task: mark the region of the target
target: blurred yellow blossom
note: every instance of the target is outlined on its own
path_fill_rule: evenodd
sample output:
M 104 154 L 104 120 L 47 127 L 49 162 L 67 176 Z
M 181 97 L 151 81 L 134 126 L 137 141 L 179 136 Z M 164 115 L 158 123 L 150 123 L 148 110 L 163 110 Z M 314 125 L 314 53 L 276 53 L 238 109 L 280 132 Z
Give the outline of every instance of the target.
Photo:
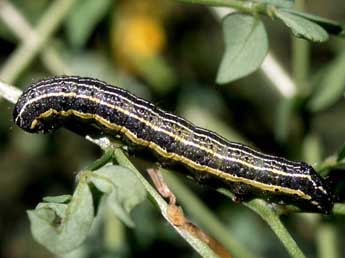
M 176 76 L 162 54 L 167 43 L 167 37 L 164 25 L 164 21 L 168 14 L 170 4 L 166 1 L 162 0 L 149 0 L 145 1 L 139 0 L 130 0 L 126 1 L 120 1 L 115 10 L 112 22 L 111 31 L 111 42 L 113 54 L 116 61 L 116 65 L 131 73 L 137 75 L 146 80 L 149 85 L 162 92 L 167 91 L 176 83 Z
M 143 15 L 139 15 L 132 17 L 128 17 L 119 21 L 116 27 L 115 33 L 113 38 L 116 51 L 116 54 L 120 57 L 151 57 L 149 56 L 160 54 L 164 46 L 166 41 L 166 37 L 165 32 L 161 25 L 160 21 L 151 16 Z

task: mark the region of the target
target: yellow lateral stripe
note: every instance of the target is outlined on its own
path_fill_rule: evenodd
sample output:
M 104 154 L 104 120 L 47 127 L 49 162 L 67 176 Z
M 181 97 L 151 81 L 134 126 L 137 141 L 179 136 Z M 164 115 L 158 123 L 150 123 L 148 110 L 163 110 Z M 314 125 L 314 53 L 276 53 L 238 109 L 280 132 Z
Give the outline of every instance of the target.
M 30 103 L 49 97 L 56 96 L 70 97 L 81 98 L 86 99 L 98 104 L 104 105 L 110 108 L 118 111 L 126 115 L 134 118 L 138 120 L 154 130 L 162 132 L 169 136 L 174 138 L 175 140 L 187 145 L 194 145 L 195 147 L 205 151 L 218 158 L 223 159 L 227 159 L 228 157 L 221 155 L 213 150 L 197 144 L 192 142 L 187 141 L 183 138 L 168 131 L 162 129 L 154 125 L 148 121 L 143 118 L 137 116 L 129 111 L 122 108 L 105 102 L 99 99 L 85 95 L 77 95 L 76 93 L 72 92 L 67 93 L 63 92 L 58 92 L 54 93 L 50 93 L 42 95 L 32 100 Z M 311 182 L 313 182 L 310 175 L 300 174 L 293 174 L 273 168 L 264 167 L 266 168 L 256 166 L 252 164 L 236 158 L 231 157 L 230 156 L 231 161 L 239 163 L 249 168 L 252 168 L 258 170 L 267 170 L 273 173 L 290 177 L 296 177 L 307 178 Z
M 308 195 L 302 191 L 280 186 L 272 185 L 267 184 L 246 178 L 235 176 L 217 169 L 212 168 L 207 166 L 201 165 L 183 156 L 177 155 L 179 154 L 171 155 L 168 153 L 158 145 L 153 142 L 149 142 L 145 140 L 139 138 L 128 129 L 110 122 L 102 117 L 96 114 L 84 113 L 71 109 L 67 111 L 58 111 L 54 109 L 49 109 L 47 112 L 41 113 L 38 117 L 34 119 L 31 125 L 31 130 L 37 125 L 38 119 L 46 118 L 54 114 L 65 116 L 75 115 L 75 116 L 86 119 L 94 119 L 98 122 L 106 127 L 114 130 L 118 132 L 121 130 L 128 139 L 130 139 L 133 143 L 144 146 L 147 146 L 153 150 L 160 155 L 167 158 L 172 159 L 176 161 L 181 162 L 191 168 L 199 172 L 204 171 L 208 173 L 212 174 L 217 177 L 233 182 L 237 182 L 244 183 L 265 191 L 274 192 L 278 191 L 279 192 L 292 195 L 297 195 L 304 199 L 309 200 L 312 198 Z

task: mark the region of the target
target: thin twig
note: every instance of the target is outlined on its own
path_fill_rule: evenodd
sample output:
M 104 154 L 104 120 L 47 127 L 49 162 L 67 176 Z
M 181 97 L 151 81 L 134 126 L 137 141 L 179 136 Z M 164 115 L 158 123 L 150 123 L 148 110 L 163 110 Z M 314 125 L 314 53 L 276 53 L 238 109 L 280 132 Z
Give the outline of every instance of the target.
M 268 207 L 266 202 L 259 200 L 254 200 L 244 204 L 256 212 L 266 221 L 281 240 L 287 249 L 290 254 L 294 257 L 305 257 L 301 251 L 298 247 L 296 243 L 281 222 L 279 218 L 279 214 L 274 212 L 273 210 Z M 21 91 L 14 87 L 5 83 L 0 83 L 0 95 L 5 98 L 10 102 L 15 103 L 20 95 Z M 147 190 L 150 194 L 156 201 L 161 210 L 164 217 L 167 218 L 165 213 L 166 209 L 166 203 L 144 178 L 143 183 Z M 110 148 L 114 148 L 113 144 L 108 138 L 104 137 L 99 139 L 95 139 L 90 137 L 86 137 L 86 139 L 96 144 L 101 148 L 106 151 Z M 126 166 L 135 171 L 138 178 L 140 173 L 136 169 L 125 157 L 123 153 L 117 150 L 115 155 L 120 165 Z M 334 213 L 340 214 L 344 214 L 345 205 L 341 204 L 336 204 L 333 210 Z M 193 241 L 186 240 L 193 245 Z M 164 204 L 159 202 L 163 200 Z M 158 197 L 162 199 L 157 199 Z M 142 177 L 140 174 L 140 178 Z M 227 193 L 224 194 L 228 195 Z
M 24 18 L 22 15 L 20 15 L 18 11 L 12 3 L 7 0 L 6 0 L 1 3 L 0 8 L 0 17 L 1 19 L 4 23 L 20 40 L 25 41 L 27 38 L 32 36 L 31 34 L 35 33 L 31 28 L 28 23 Z
M 163 173 L 165 179 L 169 185 L 170 189 L 174 192 L 177 197 L 179 201 L 184 208 L 197 224 L 201 225 L 208 232 L 228 249 L 234 257 L 249 258 L 254 258 L 252 257 L 261 258 L 258 254 L 253 254 L 246 248 L 239 243 L 232 235 L 231 230 L 224 226 L 208 207 L 194 194 L 183 184 L 180 181 L 172 172 L 164 169 L 160 169 Z
M 296 242 L 281 221 L 279 217 L 275 211 L 267 206 L 267 203 L 262 200 L 254 200 L 244 204 L 244 205 L 248 207 L 254 211 L 268 224 L 279 239 L 283 244 L 290 255 L 294 258 L 305 258 L 305 256 L 301 250 L 298 246 Z
M 16 102 L 21 94 L 22 92 L 17 88 L 13 86 L 6 83 L 0 81 L 0 97 L 2 97 L 11 102 L 12 103 L 16 103 Z
M 254 199 L 248 202 L 243 202 L 244 205 L 252 210 L 256 213 L 270 226 L 272 230 L 283 244 L 290 255 L 294 258 L 305 258 L 303 253 L 291 235 L 283 224 L 280 219 L 280 213 L 272 209 L 269 204 L 265 201 L 260 199 Z M 218 191 L 227 196 L 231 198 L 232 194 L 228 190 L 224 189 L 218 189 Z
M 292 35 L 292 65 L 294 81 L 298 87 L 298 91 L 301 96 L 306 96 L 310 95 L 310 86 L 308 81 L 310 61 L 310 46 L 308 41 L 300 39 Z M 296 10 L 303 11 L 305 4 L 305 0 L 299 0 L 295 2 L 295 6 Z
M 120 149 L 115 145 L 107 138 L 105 137 L 98 139 L 87 136 L 86 139 L 98 145 L 102 149 L 109 154 L 111 149 L 116 149 L 112 151 L 119 165 L 126 167 L 132 170 L 142 183 L 149 194 L 156 203 L 159 208 L 162 215 L 181 236 L 203 257 L 215 258 L 217 257 L 211 249 L 207 245 L 197 238 L 188 232 L 181 229 L 177 227 L 170 222 L 166 212 L 168 205 L 165 201 L 153 187 L 146 180 L 128 159 Z M 8 100 L 13 103 L 15 103 L 20 95 L 21 91 L 5 83 L 0 83 L 0 95 L 1 95 Z M 106 155 L 104 159 L 108 159 L 110 155 Z M 101 162 L 104 162 L 103 158 Z
M 23 14 L 9 1 L 4 1 L 0 6 L 0 18 L 11 32 L 19 39 L 24 42 L 25 42 L 28 36 L 34 38 L 40 37 L 25 18 Z M 70 68 L 64 63 L 54 46 L 50 45 L 46 45 L 40 51 L 40 55 L 43 63 L 48 70 L 53 74 L 66 74 L 70 73 Z
M 129 168 L 138 178 L 142 183 L 149 194 L 155 201 L 160 210 L 162 215 L 165 219 L 184 239 L 203 257 L 213 257 L 213 258 L 217 257 L 211 249 L 207 245 L 197 238 L 193 236 L 190 232 L 184 230 L 174 225 L 169 219 L 167 212 L 168 205 L 166 202 L 159 194 L 146 180 L 141 174 L 133 165 L 118 147 L 114 152 L 116 160 L 118 161 L 119 165 Z
M 339 239 L 336 226 L 333 224 L 324 224 L 319 227 L 317 232 L 318 252 L 318 257 L 321 258 L 340 258 L 341 256 L 338 250 L 340 250 L 339 245 Z
M 53 33 L 58 27 L 61 23 L 69 11 L 73 4 L 74 4 L 75 0 L 55 0 L 41 18 L 39 23 L 35 30 L 32 30 L 37 33 L 29 33 L 25 39 L 10 57 L 3 66 L 0 71 L 0 79 L 8 83 L 13 83 L 17 78 L 28 66 L 35 57 L 41 50 L 45 45 L 48 40 Z

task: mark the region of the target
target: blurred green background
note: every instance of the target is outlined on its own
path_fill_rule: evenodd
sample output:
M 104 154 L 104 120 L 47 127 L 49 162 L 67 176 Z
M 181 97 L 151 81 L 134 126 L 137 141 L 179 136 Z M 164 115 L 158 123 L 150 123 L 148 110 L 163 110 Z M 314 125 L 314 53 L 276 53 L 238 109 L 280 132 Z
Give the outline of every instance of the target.
M 323 159 L 339 150 L 345 140 L 345 104 L 342 91 L 345 86 L 341 81 L 339 95 L 319 111 L 311 111 L 305 108 L 305 103 L 293 104 L 297 106 L 287 119 L 284 111 L 289 104 L 270 83 L 261 71 L 230 84 L 220 86 L 215 84 L 215 80 L 224 49 L 221 23 L 212 10 L 204 6 L 184 4 L 169 0 L 125 0 L 121 1 L 101 0 L 52 1 L 44 0 L 16 0 L 1 2 L 0 41 L 0 54 L 1 62 L 0 79 L 23 89 L 32 81 L 56 74 L 72 74 L 95 77 L 125 88 L 165 109 L 182 116 L 201 126 L 211 128 L 230 140 L 250 144 L 268 153 L 306 161 L 315 166 Z M 27 257 L 54 257 L 32 239 L 26 211 L 33 208 L 46 195 L 69 194 L 73 192 L 76 173 L 103 154 L 98 148 L 81 137 L 62 129 L 51 135 L 30 135 L 15 127 L 12 120 L 12 104 L 2 99 L 0 105 L 1 111 L 0 132 L 0 256 L 8 258 Z M 128 229 L 114 220 L 116 232 L 103 232 L 101 228 L 92 233 L 86 245 L 72 257 L 180 257 L 197 257 L 194 251 L 169 227 L 149 201 L 134 209 L 133 213 L 136 229 Z M 235 204 L 220 194 L 185 180 L 186 184 L 211 208 L 232 236 L 255 254 L 265 257 L 289 257 L 282 245 L 269 228 L 258 216 L 240 204 Z M 317 238 L 321 219 L 325 233 L 334 234 L 340 258 L 345 256 L 344 217 L 324 217 L 309 214 L 284 217 L 284 222 L 302 249 L 308 257 L 317 257 Z M 320 80 L 335 61 L 344 63 L 344 41 L 334 38 L 323 44 L 310 44 L 310 75 L 308 79 L 312 97 L 320 85 Z M 291 35 L 288 29 L 280 23 L 264 18 L 270 41 L 270 50 L 288 72 L 292 73 L 292 60 Z M 55 23 L 59 15 L 63 15 L 47 43 L 34 52 L 24 50 L 18 60 L 33 59 L 22 70 L 16 62 L 10 71 L 9 62 L 24 40 L 32 36 L 32 29 L 39 27 L 36 31 L 38 35 L 45 32 L 50 22 Z M 309 12 L 344 22 L 345 12 L 345 2 L 341 0 L 323 1 L 306 1 L 306 8 Z M 57 9 L 46 15 L 54 3 Z M 345 66 L 338 75 L 344 78 Z

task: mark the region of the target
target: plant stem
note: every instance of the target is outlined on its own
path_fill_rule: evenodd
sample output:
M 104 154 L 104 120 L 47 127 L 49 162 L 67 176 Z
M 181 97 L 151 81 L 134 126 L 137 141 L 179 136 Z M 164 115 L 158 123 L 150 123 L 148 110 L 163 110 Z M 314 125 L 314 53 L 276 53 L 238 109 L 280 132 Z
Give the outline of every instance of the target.
M 295 241 L 282 223 L 279 217 L 279 212 L 277 212 L 270 207 L 267 202 L 260 199 L 254 199 L 248 202 L 243 202 L 244 205 L 252 210 L 256 213 L 270 226 L 273 231 L 283 244 L 290 255 L 294 258 L 305 258 L 303 253 Z M 228 191 L 223 189 L 219 189 L 218 191 L 227 196 L 232 198 L 232 194 Z
M 90 170 L 92 171 L 96 170 L 101 167 L 103 166 L 111 160 L 112 160 L 114 151 L 113 149 L 107 149 L 102 156 L 87 167 L 86 170 Z
M 309 67 L 309 58 L 310 50 L 309 43 L 305 40 L 299 39 L 293 36 L 292 39 L 292 58 L 293 74 L 294 80 L 297 86 L 298 94 L 302 96 L 308 96 L 310 92 L 310 89 L 308 81 Z M 298 0 L 294 3 L 297 10 L 303 11 L 305 3 L 305 0 Z
M 0 78 L 8 83 L 13 83 L 19 75 L 23 72 L 46 43 L 55 30 L 56 30 L 73 5 L 76 0 L 55 0 L 51 5 L 40 20 L 39 24 L 35 30 L 35 33 L 33 33 L 27 37 L 6 62 L 0 71 Z
M 14 104 L 16 103 L 19 97 L 22 93 L 23 92 L 16 87 L 5 83 L 1 81 L 0 82 L 0 97 L 5 99 Z
M 267 5 L 263 3 L 257 3 L 245 1 L 235 0 L 179 0 L 177 1 L 184 2 L 194 4 L 199 4 L 211 6 L 222 7 L 226 7 L 233 8 L 240 11 L 250 13 L 256 13 L 267 14 Z
M 337 241 L 338 240 L 334 226 L 335 225 L 325 224 L 323 226 L 322 224 L 318 230 L 317 235 L 318 245 L 317 243 L 318 249 L 318 257 L 321 258 L 339 258 L 338 248 Z
M 172 172 L 164 169 L 160 169 L 171 190 L 173 191 L 177 198 L 179 203 L 181 203 L 185 210 L 192 216 L 196 223 L 201 225 L 209 233 L 227 248 L 230 253 L 235 257 L 248 258 L 252 258 L 254 257 L 259 258 L 259 256 L 251 253 L 245 248 L 238 243 L 237 240 L 231 237 L 231 232 L 223 225 L 219 221 L 209 209 L 183 184 L 180 181 Z
M 254 200 L 244 204 L 248 207 L 260 215 L 263 220 L 269 225 L 276 235 L 284 245 L 291 257 L 296 258 L 305 258 L 305 256 L 295 241 L 282 223 L 278 215 L 274 211 L 274 210 L 267 206 L 267 203 L 261 200 Z
M 190 233 L 172 224 L 168 217 L 167 212 L 168 205 L 164 199 L 160 195 L 150 184 L 141 174 L 130 161 L 126 156 L 121 149 L 117 148 L 114 151 L 114 156 L 119 164 L 120 165 L 129 168 L 138 178 L 144 186 L 146 190 L 149 194 L 152 200 L 156 203 L 160 210 L 162 215 L 166 220 L 194 249 L 203 257 L 218 258 L 210 248 L 204 243 L 200 240 L 196 238 Z
M 104 224 L 105 222 L 104 231 L 104 245 L 105 249 L 109 252 L 116 252 L 125 258 L 127 249 L 126 233 L 126 229 L 124 224 L 117 218 L 112 210 L 108 207 L 106 207 L 104 213 Z
M 0 13 L 0 18 L 3 23 L 17 38 L 24 42 L 30 37 L 39 37 L 34 30 L 31 25 L 26 19 L 22 13 L 9 1 L 5 1 L 1 4 Z M 42 62 L 50 73 L 55 74 L 65 74 L 70 72 L 70 70 L 61 58 L 57 50 L 51 45 L 47 45 L 40 51 L 41 57 Z

